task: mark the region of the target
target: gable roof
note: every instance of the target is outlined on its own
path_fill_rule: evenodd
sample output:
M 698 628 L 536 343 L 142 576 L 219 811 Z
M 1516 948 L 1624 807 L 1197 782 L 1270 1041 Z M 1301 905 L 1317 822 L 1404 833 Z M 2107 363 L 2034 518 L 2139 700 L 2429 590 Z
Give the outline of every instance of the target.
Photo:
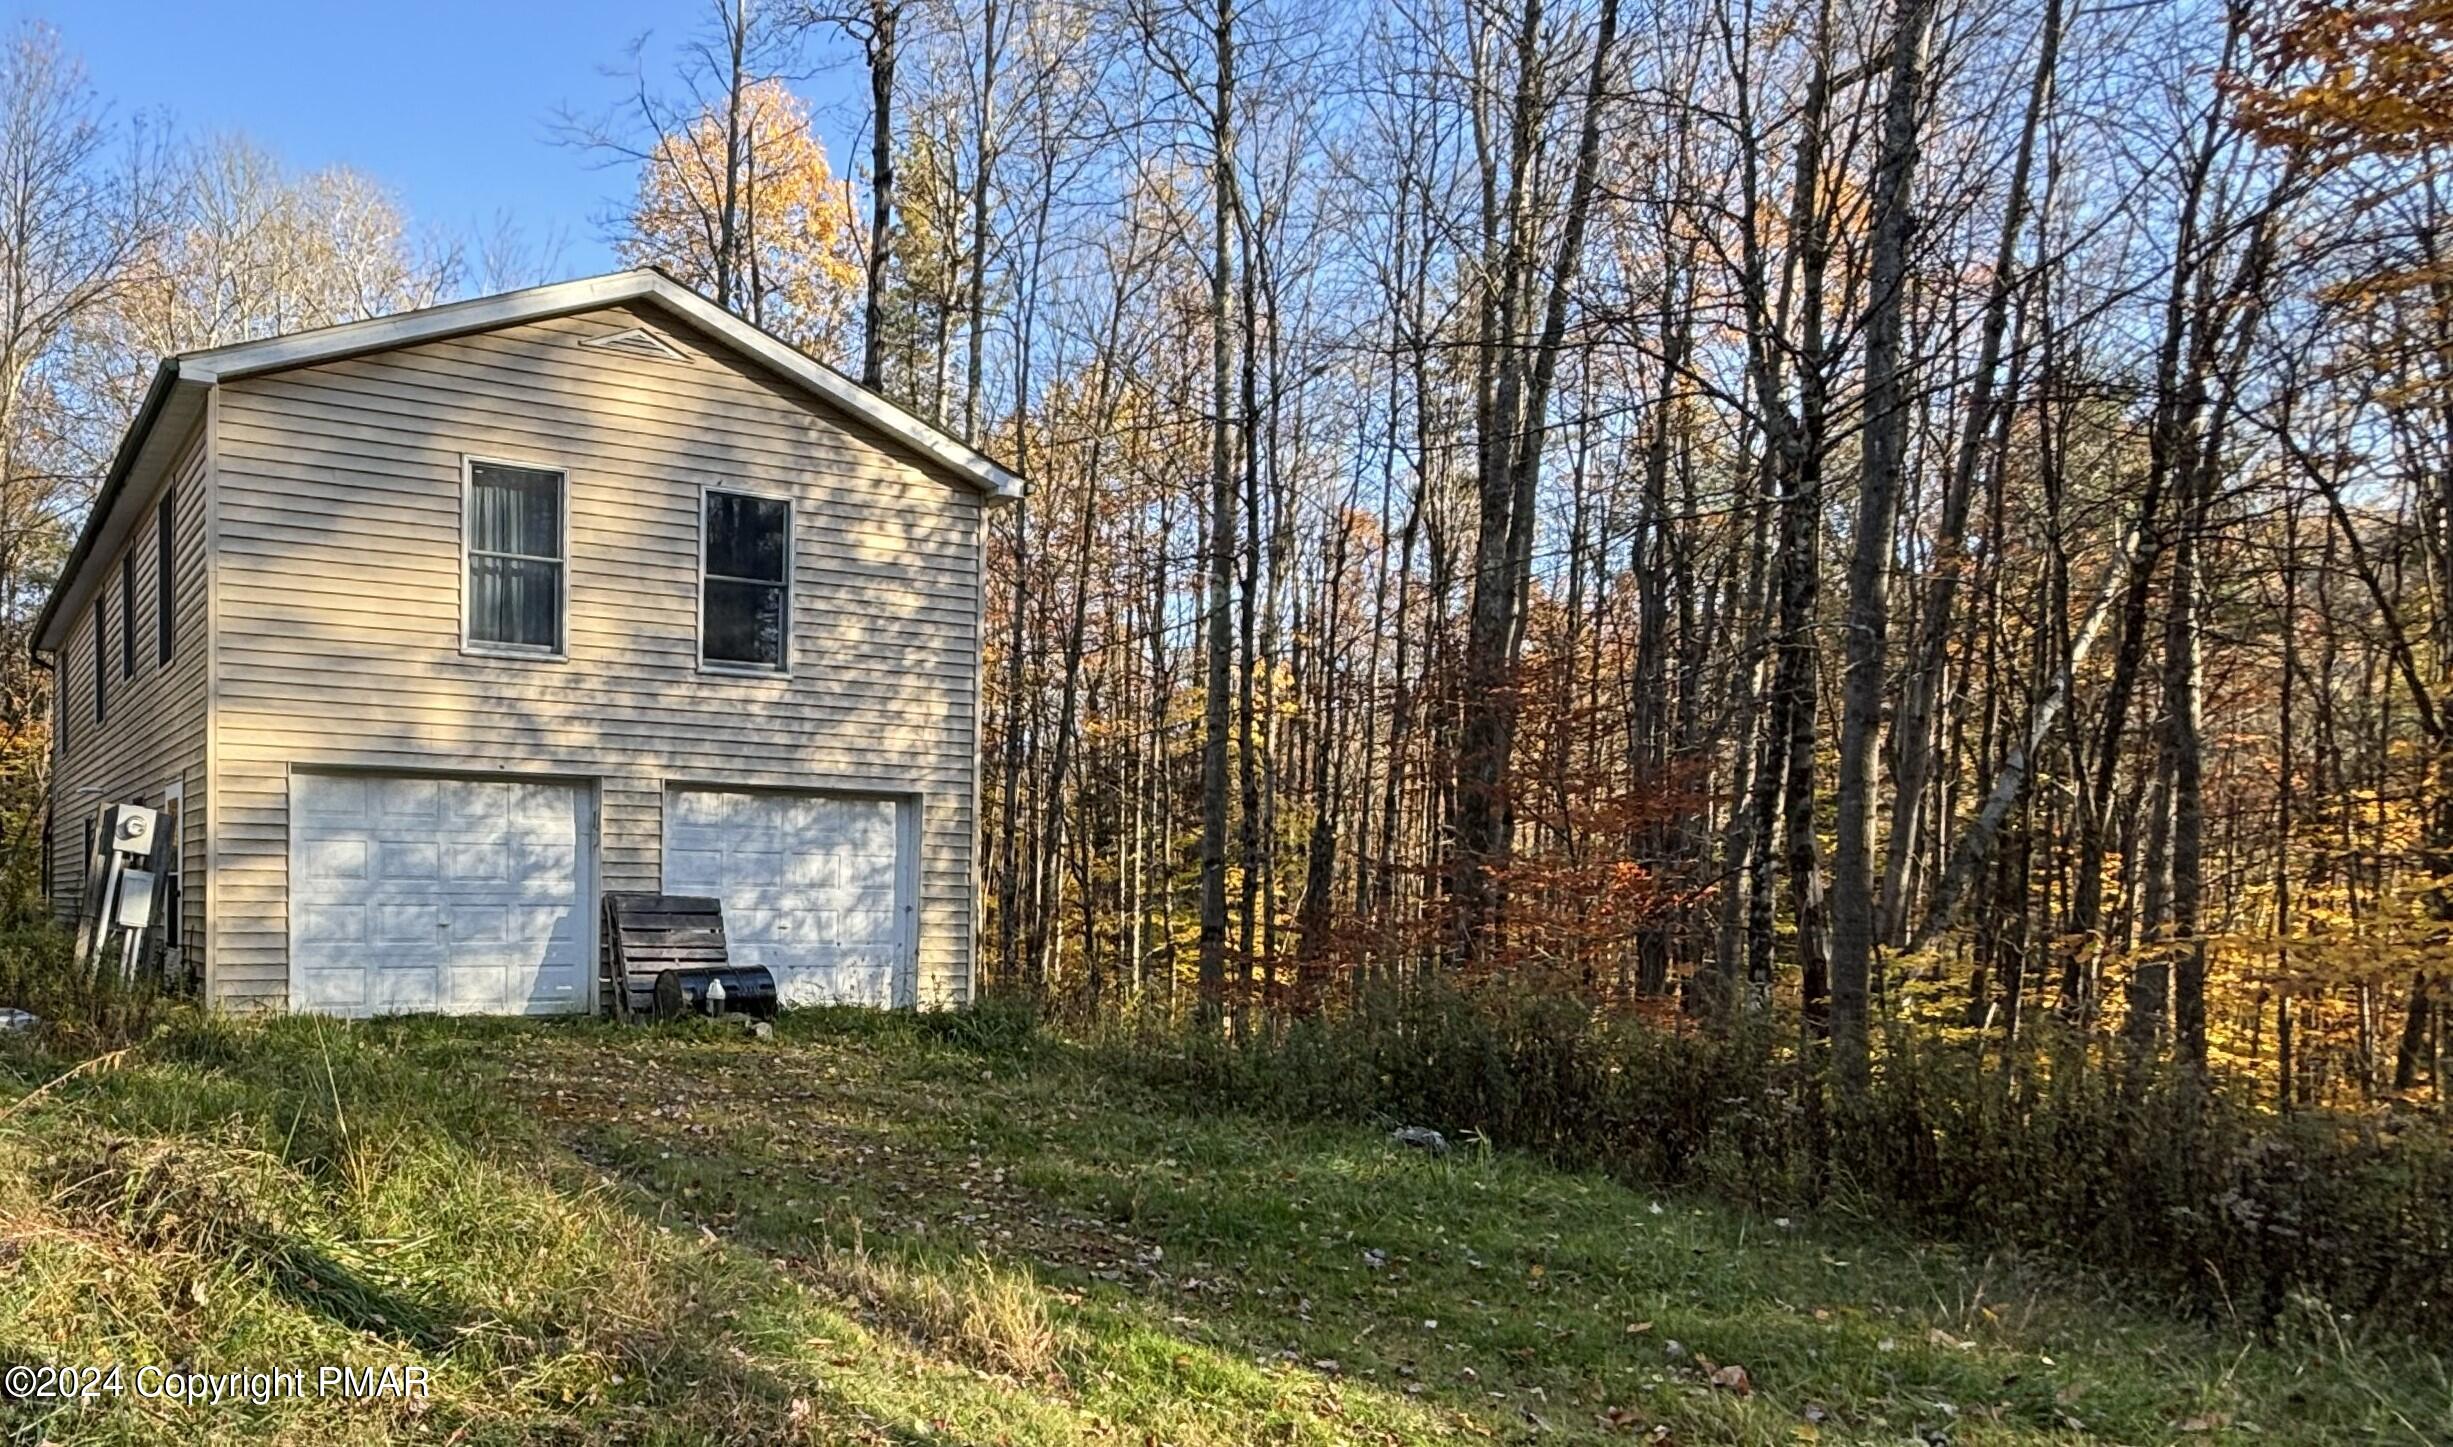
M 184 353 L 162 360 L 142 404 L 117 450 L 86 524 L 32 632 L 35 652 L 54 651 L 64 639 L 65 621 L 91 592 L 86 568 L 97 551 L 113 553 L 137 523 L 131 503 L 147 498 L 204 411 L 204 398 L 217 383 L 622 304 L 649 305 L 688 325 L 816 401 L 967 482 L 992 503 L 1021 498 L 1025 481 L 997 461 L 704 298 L 658 269 L 641 268 L 428 307 L 395 315 Z

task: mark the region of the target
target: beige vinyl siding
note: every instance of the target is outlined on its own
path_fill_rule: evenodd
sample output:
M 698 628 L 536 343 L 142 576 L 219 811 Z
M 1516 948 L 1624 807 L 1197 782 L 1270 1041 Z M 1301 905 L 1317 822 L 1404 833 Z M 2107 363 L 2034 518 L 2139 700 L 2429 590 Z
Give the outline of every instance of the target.
M 182 782 L 183 938 L 189 952 L 204 949 L 208 891 L 204 856 L 208 791 L 204 768 L 207 655 L 207 572 L 206 519 L 211 461 L 204 428 L 198 427 L 169 471 L 169 486 L 175 490 L 175 654 L 167 665 L 160 660 L 158 626 L 159 555 L 156 513 L 162 494 L 150 496 L 121 550 L 86 564 L 103 580 L 99 593 L 109 620 L 104 654 L 107 718 L 97 725 L 93 714 L 95 606 L 90 600 L 74 619 L 54 660 L 58 699 L 64 707 L 65 747 L 55 762 L 50 829 L 50 901 L 57 917 L 73 920 L 84 885 L 85 825 L 104 802 L 138 801 L 159 805 L 172 780 Z M 121 676 L 122 557 L 134 556 L 135 668 L 133 677 Z
M 967 997 L 972 954 L 972 857 L 981 500 L 967 483 L 919 467 L 662 317 L 614 308 L 222 384 L 218 404 L 217 985 L 227 1004 L 277 1004 L 286 997 L 287 771 L 303 765 L 543 775 L 596 781 L 602 887 L 658 888 L 665 790 L 697 784 L 917 795 L 921 813 L 918 977 L 902 992 L 930 1005 Z M 487 657 L 462 651 L 462 461 L 468 456 L 563 470 L 569 479 L 567 662 Z M 794 500 L 791 677 L 737 677 L 698 668 L 699 498 L 706 486 L 735 487 Z M 645 324 L 691 354 L 681 364 L 576 345 L 582 339 Z

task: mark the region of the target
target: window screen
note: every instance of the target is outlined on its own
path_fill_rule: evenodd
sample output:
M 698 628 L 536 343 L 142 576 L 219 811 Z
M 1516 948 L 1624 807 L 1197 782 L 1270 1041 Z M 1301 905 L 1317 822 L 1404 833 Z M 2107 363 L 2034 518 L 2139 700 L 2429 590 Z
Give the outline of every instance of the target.
M 562 651 L 563 535 L 563 475 L 557 472 L 480 463 L 471 464 L 467 520 L 468 551 L 467 630 L 471 644 L 543 653 Z

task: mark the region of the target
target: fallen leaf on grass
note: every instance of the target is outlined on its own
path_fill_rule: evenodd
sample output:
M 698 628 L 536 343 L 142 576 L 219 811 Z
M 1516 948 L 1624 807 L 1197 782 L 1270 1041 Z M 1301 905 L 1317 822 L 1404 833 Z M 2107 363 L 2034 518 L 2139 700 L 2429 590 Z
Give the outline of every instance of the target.
M 1655 1324 L 1651 1321 L 1645 1321 L 1628 1323 L 1625 1328 L 1626 1335 L 1640 1335 L 1650 1332 Z
M 2221 1431 L 2231 1425 L 2232 1417 L 2228 1412 L 2213 1412 L 2183 1420 L 2175 1426 L 2177 1431 L 2187 1434 L 2203 1434 Z
M 1744 1396 L 1751 1395 L 1753 1390 L 1749 1374 L 1743 1365 L 1731 1364 L 1714 1370 L 1710 1377 L 1711 1385 Z

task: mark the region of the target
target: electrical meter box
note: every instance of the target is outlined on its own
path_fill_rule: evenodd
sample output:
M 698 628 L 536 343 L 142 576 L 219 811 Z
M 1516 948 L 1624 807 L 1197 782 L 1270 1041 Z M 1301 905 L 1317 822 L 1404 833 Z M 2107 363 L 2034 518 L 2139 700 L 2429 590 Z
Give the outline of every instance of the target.
M 122 873 L 113 920 L 115 927 L 127 929 L 143 929 L 150 926 L 156 877 L 152 872 L 137 868 L 128 868 Z
M 105 810 L 104 824 L 107 847 L 116 853 L 143 856 L 151 854 L 159 818 L 158 811 L 140 804 L 116 804 Z

